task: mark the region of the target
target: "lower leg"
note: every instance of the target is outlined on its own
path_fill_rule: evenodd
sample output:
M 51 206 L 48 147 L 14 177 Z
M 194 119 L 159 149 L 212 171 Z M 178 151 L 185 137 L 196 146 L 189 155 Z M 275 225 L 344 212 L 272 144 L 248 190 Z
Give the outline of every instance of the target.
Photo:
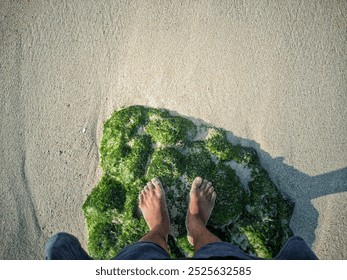
M 170 228 L 169 222 L 169 218 L 166 204 L 164 192 L 161 184 L 159 180 L 154 177 L 144 188 L 141 192 L 139 198 L 139 206 L 143 214 L 145 220 L 150 230 L 147 234 L 140 239 L 140 241 L 149 241 L 154 243 L 160 246 L 168 253 L 167 241 Z
M 152 229 L 145 235 L 139 240 L 142 241 L 147 241 L 152 242 L 158 245 L 163 248 L 166 252 L 168 252 L 167 241 L 167 237 L 164 235 L 158 230 Z
M 187 238 L 190 243 L 194 246 L 194 251 L 196 252 L 203 246 L 210 243 L 217 242 L 222 242 L 219 238 L 210 232 L 205 226 L 210 216 L 214 206 L 216 197 L 216 193 L 215 193 L 211 183 L 206 180 L 201 180 L 203 178 L 197 177 L 192 184 L 190 195 L 190 199 L 189 206 L 186 219 L 186 223 L 188 234 Z
M 197 220 L 194 223 L 191 219 L 191 224 L 193 225 L 194 224 L 194 228 L 196 228 L 192 231 L 190 231 L 190 235 L 193 241 L 194 251 L 195 252 L 196 252 L 203 246 L 212 243 L 217 242 L 221 242 L 221 239 L 220 239 L 209 231 L 201 221 Z
M 80 243 L 76 237 L 68 233 L 60 232 L 50 238 L 47 242 L 45 246 L 45 250 L 44 251 L 46 260 L 87 260 L 92 259 L 81 246 Z

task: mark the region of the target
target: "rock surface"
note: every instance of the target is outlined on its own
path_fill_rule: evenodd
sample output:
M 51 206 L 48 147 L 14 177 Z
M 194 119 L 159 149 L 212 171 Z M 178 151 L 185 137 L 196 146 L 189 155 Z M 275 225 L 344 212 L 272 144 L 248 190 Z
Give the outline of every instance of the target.
M 110 259 L 125 246 L 136 241 L 144 235 L 148 228 L 138 209 L 138 194 L 147 181 L 156 176 L 162 181 L 166 195 L 172 227 L 169 245 L 172 257 L 192 256 L 193 251 L 186 239 L 185 218 L 187 207 L 190 184 L 197 175 L 212 181 L 217 193 L 216 204 L 207 227 L 225 241 L 231 242 L 251 254 L 266 258 L 272 258 L 291 234 L 289 223 L 293 209 L 293 204 L 283 197 L 260 164 L 256 152 L 251 148 L 231 144 L 228 140 L 226 131 L 208 125 L 195 123 L 184 117 L 171 115 L 169 111 L 138 106 L 131 106 L 115 112 L 104 125 L 101 147 L 101 165 L 105 173 L 101 180 L 88 197 L 83 206 L 89 232 L 88 245 L 89 253 L 96 259 Z M 237 174 L 249 174 L 240 179 Z

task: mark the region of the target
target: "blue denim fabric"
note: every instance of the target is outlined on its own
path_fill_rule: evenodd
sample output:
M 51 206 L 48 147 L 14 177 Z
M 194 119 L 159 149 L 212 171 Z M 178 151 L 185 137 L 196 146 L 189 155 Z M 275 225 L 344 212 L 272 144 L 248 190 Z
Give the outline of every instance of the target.
M 250 256 L 234 245 L 230 243 L 226 242 L 215 242 L 203 246 L 194 254 L 193 258 L 196 259 L 200 259 L 221 258 L 229 258 L 247 260 L 259 259 L 260 258 Z
M 170 257 L 168 253 L 160 246 L 152 242 L 148 242 L 140 241 L 141 242 L 136 242 L 128 246 L 127 246 L 120 251 L 114 259 L 117 260 L 144 260 L 165 259 L 170 259 Z
M 49 239 L 46 244 L 44 252 L 46 260 L 93 260 L 85 251 L 76 237 L 68 233 L 60 232 Z M 142 259 L 140 260 L 151 259 L 169 259 L 170 257 L 166 251 L 158 245 L 154 243 L 150 242 L 136 242 L 132 244 L 123 248 L 113 259 L 133 260 Z
M 77 238 L 70 234 L 66 233 L 58 233 L 49 239 L 45 247 L 45 259 L 54 260 L 60 259 L 63 260 L 88 260 L 92 259 L 82 248 Z M 157 244 L 150 242 L 144 242 L 136 242 L 122 249 L 113 259 L 116 260 L 141 260 L 170 259 L 170 257 L 166 251 Z M 253 260 L 262 259 L 257 257 L 251 256 L 245 253 L 237 247 L 227 242 L 214 242 L 206 245 L 200 248 L 193 257 L 193 259 L 208 259 L 213 258 L 224 259 L 233 258 L 231 259 Z M 318 259 L 317 257 L 302 238 L 297 236 L 294 236 L 289 239 L 274 259 L 279 260 L 314 260 Z
M 45 259 L 48 260 L 88 260 L 92 259 L 83 249 L 80 244 L 80 243 L 76 237 L 68 233 L 60 232 L 50 238 L 47 242 L 45 246 Z
M 317 256 L 315 254 L 309 247 L 307 244 L 301 237 L 297 236 L 293 236 L 286 242 L 280 251 L 275 258 L 277 260 L 318 260 Z
M 244 260 L 256 260 L 263 259 L 257 257 L 246 254 L 242 250 L 235 246 L 229 243 L 225 242 L 217 242 L 208 244 L 200 248 L 193 257 L 194 258 L 204 259 L 213 258 L 232 258 Z M 286 242 L 280 251 L 274 259 L 277 260 L 317 260 L 317 257 L 307 244 L 301 237 L 297 236 L 293 236 Z

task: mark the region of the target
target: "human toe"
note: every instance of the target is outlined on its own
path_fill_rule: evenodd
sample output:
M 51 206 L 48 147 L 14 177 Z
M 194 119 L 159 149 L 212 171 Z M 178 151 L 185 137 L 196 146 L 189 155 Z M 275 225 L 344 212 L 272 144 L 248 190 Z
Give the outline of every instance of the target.
M 205 179 L 203 179 L 200 187 L 201 190 L 205 190 L 207 188 L 209 181 Z
M 200 177 L 196 177 L 192 183 L 191 189 L 190 193 L 191 191 L 191 194 L 196 194 L 196 193 L 202 182 L 202 178 Z

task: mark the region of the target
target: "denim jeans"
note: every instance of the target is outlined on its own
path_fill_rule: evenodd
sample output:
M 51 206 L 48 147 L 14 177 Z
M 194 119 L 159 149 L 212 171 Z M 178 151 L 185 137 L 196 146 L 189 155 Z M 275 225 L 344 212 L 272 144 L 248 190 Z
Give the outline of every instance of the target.
M 80 243 L 76 237 L 70 234 L 61 232 L 55 235 L 48 240 L 45 247 L 45 259 L 50 260 L 89 260 L 93 259 L 81 247 Z M 120 251 L 113 259 L 116 260 L 144 260 L 167 259 L 171 258 L 163 248 L 156 244 L 151 242 L 146 242 L 140 241 L 127 246 Z M 229 259 L 252 260 L 262 259 L 257 257 L 248 255 L 237 247 L 227 242 L 215 242 L 203 246 L 197 251 L 193 257 L 193 259 Z M 288 240 L 274 259 L 279 260 L 314 260 L 318 259 L 317 257 L 302 238 L 298 236 L 294 236 Z

